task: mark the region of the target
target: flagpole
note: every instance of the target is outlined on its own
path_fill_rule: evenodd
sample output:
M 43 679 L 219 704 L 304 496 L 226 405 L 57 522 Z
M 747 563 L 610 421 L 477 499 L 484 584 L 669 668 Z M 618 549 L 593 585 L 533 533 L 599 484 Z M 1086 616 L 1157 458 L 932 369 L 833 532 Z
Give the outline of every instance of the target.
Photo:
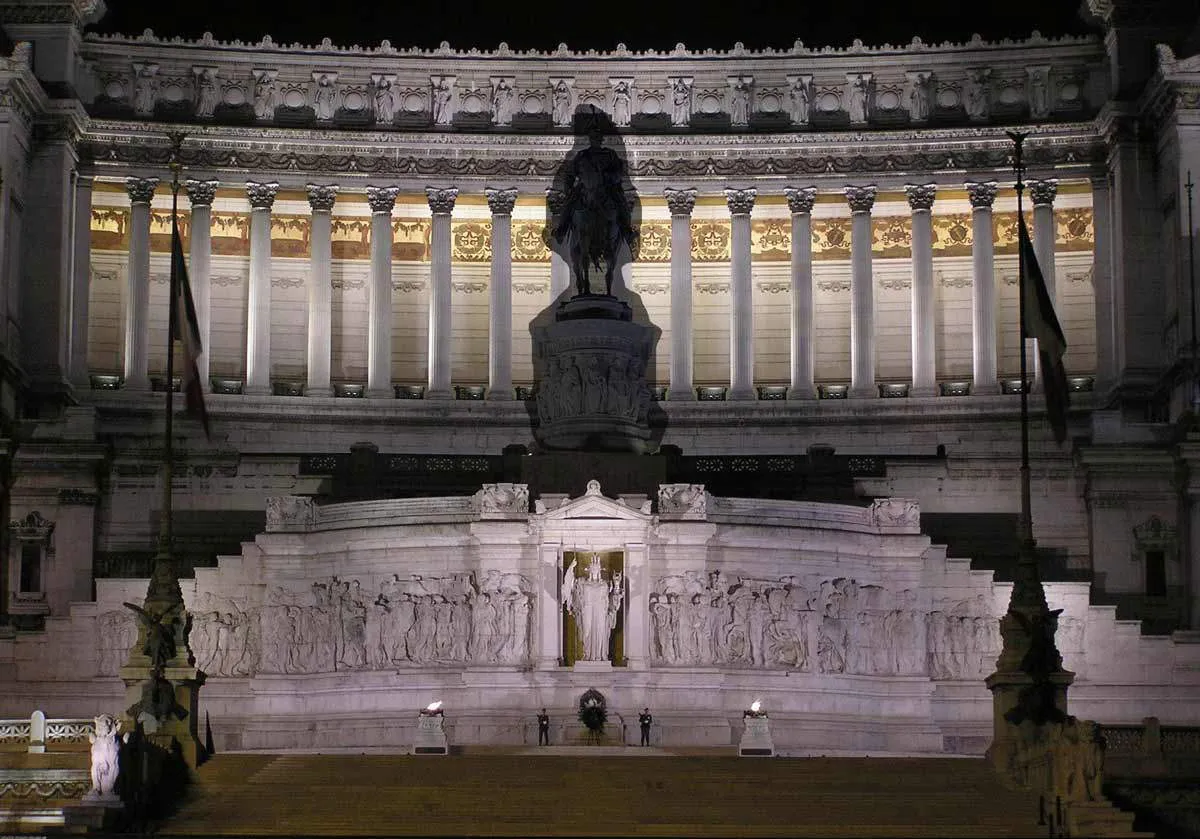
M 170 159 L 172 202 L 171 218 L 172 228 L 172 255 L 169 274 L 169 292 L 166 379 L 166 409 L 164 429 L 163 466 L 163 490 L 158 549 L 159 556 L 169 560 L 173 543 L 173 443 L 174 347 L 176 327 L 177 285 L 179 280 L 174 257 L 174 241 L 178 234 L 177 221 L 178 197 L 180 186 L 180 153 L 184 135 L 180 133 L 170 133 L 169 137 L 171 144 Z
M 1026 272 L 1024 248 L 1018 247 L 1018 274 L 1020 372 L 1020 426 L 1021 448 L 1020 483 L 1020 509 L 1018 525 L 1019 551 L 1018 564 L 1035 563 L 1031 508 L 1031 477 L 1029 457 L 1029 436 L 1027 339 L 1025 334 L 1026 306 L 1024 287 L 1026 280 Z M 1015 188 L 1017 199 L 1018 226 L 1023 219 L 1023 194 L 1024 190 L 1022 148 L 1026 135 L 1010 131 L 1009 136 L 1014 142 L 1014 168 L 1016 177 Z
M 1197 299 L 1195 265 L 1195 230 L 1193 218 L 1193 187 L 1192 174 L 1189 169 L 1185 186 L 1188 204 L 1188 233 L 1189 275 L 1191 314 L 1191 401 L 1194 414 L 1200 406 L 1200 365 L 1197 356 L 1198 347 L 1197 332 Z

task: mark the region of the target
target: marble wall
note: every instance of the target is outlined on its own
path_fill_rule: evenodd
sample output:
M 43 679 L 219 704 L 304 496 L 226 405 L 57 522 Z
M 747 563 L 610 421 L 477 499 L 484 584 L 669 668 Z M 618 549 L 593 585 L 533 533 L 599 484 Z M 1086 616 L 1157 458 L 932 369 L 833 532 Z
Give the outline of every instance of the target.
M 891 498 L 867 507 L 713 498 L 697 487 L 664 486 L 655 513 L 602 495 L 598 487 L 577 499 L 540 501 L 531 515 L 520 486 L 492 485 L 472 498 L 395 500 L 318 506 L 303 498 L 274 499 L 267 510 L 267 532 L 184 585 L 192 621 L 191 644 L 198 664 L 210 677 L 201 695 L 224 746 L 403 745 L 415 709 L 438 698 L 461 723 L 460 742 L 522 742 L 529 709 L 546 705 L 561 716 L 589 685 L 603 690 L 620 720 L 651 705 L 667 743 L 731 743 L 741 708 L 760 697 L 773 715 L 777 746 L 796 750 L 862 748 L 899 753 L 981 749 L 991 728 L 991 700 L 983 683 L 999 651 L 998 623 L 1011 589 L 932 545 L 919 531 L 919 505 Z M 1087 584 L 1048 584 L 1051 607 L 1064 609 L 1058 640 L 1067 667 L 1076 673 L 1072 711 L 1114 725 L 1156 714 L 1167 724 L 1200 724 L 1200 639 L 1188 634 L 1143 638 L 1135 622 L 1116 621 L 1114 609 L 1089 605 Z M 74 604 L 68 616 L 49 619 L 45 633 L 0 640 L 0 671 L 13 688 L 0 698 L 0 715 L 17 716 L 34 706 L 60 716 L 113 710 L 121 694 L 117 671 L 137 631 L 124 601 L 141 599 L 144 580 L 98 580 L 96 603 Z M 589 672 L 561 667 L 560 577 L 564 551 L 623 550 L 629 588 L 623 634 L 629 666 Z M 334 719 L 354 721 L 335 737 L 324 725 Z

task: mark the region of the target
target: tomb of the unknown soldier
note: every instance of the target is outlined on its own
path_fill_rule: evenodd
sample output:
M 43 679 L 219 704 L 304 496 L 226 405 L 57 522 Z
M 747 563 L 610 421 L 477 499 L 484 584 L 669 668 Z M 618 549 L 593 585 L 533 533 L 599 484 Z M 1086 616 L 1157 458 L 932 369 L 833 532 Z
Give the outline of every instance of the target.
M 0 0 L 0 553 L 0 832 L 193 835 L 1200 836 L 1200 379 L 1192 179 L 1200 176 L 1200 8 L 1185 3 L 1084 0 L 1071 33 L 971 37 L 866 43 L 592 49 L 508 47 L 240 40 L 219 31 L 118 33 L 103 0 Z

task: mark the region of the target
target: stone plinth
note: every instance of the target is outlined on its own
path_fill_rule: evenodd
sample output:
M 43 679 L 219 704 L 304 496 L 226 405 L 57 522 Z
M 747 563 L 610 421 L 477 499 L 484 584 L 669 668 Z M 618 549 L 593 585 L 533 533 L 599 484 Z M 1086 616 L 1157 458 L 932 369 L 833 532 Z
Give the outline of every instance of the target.
M 419 717 L 413 747 L 413 755 L 448 755 L 448 743 L 444 729 L 444 715 L 422 712 Z
M 738 751 L 739 756 L 764 757 L 774 756 L 775 752 L 769 728 L 769 719 L 765 714 L 759 715 L 746 714 L 743 718 L 744 730 L 739 744 Z
M 536 435 L 541 447 L 550 450 L 631 452 L 645 453 L 650 447 L 651 434 L 648 421 L 651 398 L 645 375 L 654 332 L 652 327 L 632 323 L 630 306 L 613 297 L 582 294 L 559 306 L 555 323 L 536 331 L 535 362 L 541 373 L 536 400 L 539 422 Z

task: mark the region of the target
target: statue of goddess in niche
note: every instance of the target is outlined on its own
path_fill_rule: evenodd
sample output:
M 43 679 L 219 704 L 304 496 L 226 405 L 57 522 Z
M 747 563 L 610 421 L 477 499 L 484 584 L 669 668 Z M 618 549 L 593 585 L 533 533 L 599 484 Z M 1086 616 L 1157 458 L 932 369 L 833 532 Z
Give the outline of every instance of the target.
M 612 581 L 605 581 L 602 576 L 602 568 L 599 554 L 592 553 L 589 561 L 587 578 L 576 578 L 577 559 L 573 559 L 563 575 L 563 605 L 575 619 L 583 646 L 583 661 L 609 661 L 609 642 L 623 598 L 623 581 L 619 572 L 614 574 Z

